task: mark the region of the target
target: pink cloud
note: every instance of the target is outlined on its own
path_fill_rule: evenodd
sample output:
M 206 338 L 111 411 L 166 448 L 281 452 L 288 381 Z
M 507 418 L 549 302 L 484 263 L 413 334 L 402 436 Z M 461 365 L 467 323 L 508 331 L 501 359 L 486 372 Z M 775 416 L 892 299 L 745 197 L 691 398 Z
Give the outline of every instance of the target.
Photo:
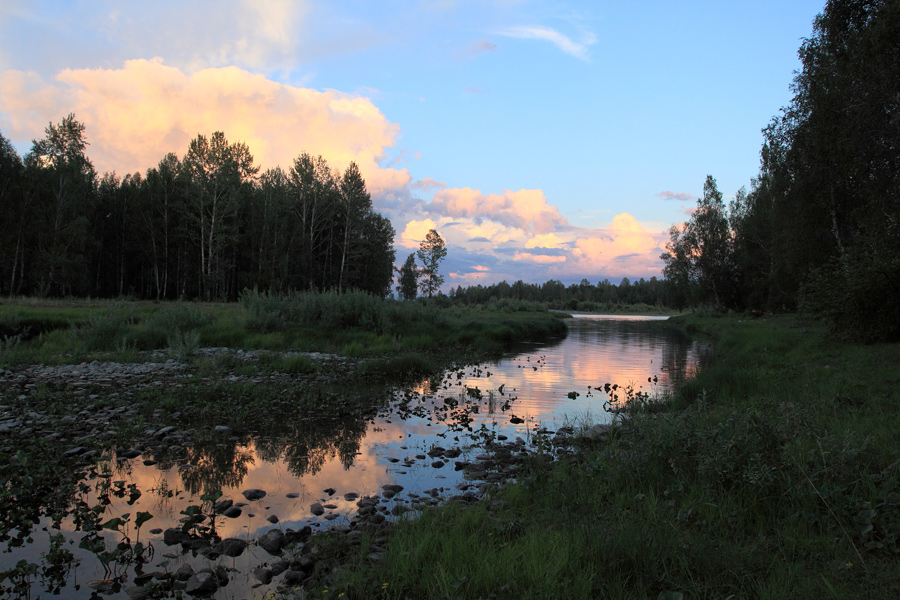
M 563 263 L 567 260 L 566 256 L 533 254 L 530 253 L 516 252 L 513 257 L 513 261 L 523 261 L 541 264 L 552 264 Z
M 560 226 L 568 225 L 568 221 L 561 215 L 556 207 L 548 204 L 542 191 L 525 189 L 516 191 L 507 190 L 500 194 L 483 194 L 478 190 L 470 188 L 449 188 L 436 192 L 426 210 L 441 214 L 456 217 L 485 218 L 504 225 L 539 234 L 548 233 Z
M 408 186 L 411 177 L 406 169 L 383 168 L 379 162 L 387 148 L 394 147 L 400 128 L 389 121 L 369 99 L 331 90 L 324 92 L 282 84 L 236 67 L 210 68 L 187 74 L 158 60 L 128 60 L 121 69 L 68 69 L 59 73 L 54 82 L 45 82 L 35 74 L 12 71 L 0 72 L 0 113 L 5 114 L 4 133 L 14 139 L 40 138 L 48 122 L 57 121 L 71 111 L 86 125 L 90 156 L 99 172 L 114 170 L 120 173 L 141 171 L 156 164 L 167 152 L 185 153 L 191 138 L 222 130 L 230 140 L 246 142 L 262 168 L 280 166 L 287 168 L 299 153 L 322 154 L 334 168 L 343 169 L 352 161 L 358 164 L 372 193 Z

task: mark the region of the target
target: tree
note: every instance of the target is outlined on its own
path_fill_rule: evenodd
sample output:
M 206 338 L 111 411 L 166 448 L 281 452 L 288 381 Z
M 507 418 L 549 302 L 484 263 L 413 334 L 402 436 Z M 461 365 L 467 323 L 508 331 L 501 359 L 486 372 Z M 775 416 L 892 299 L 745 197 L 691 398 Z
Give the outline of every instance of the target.
M 25 158 L 26 176 L 32 186 L 29 192 L 34 194 L 34 213 L 39 219 L 30 225 L 36 228 L 37 246 L 34 270 L 40 292 L 61 295 L 86 293 L 89 281 L 86 256 L 91 245 L 90 224 L 87 218 L 96 187 L 96 174 L 92 164 L 85 154 L 87 143 L 84 132 L 86 128 L 71 113 L 57 125 L 49 124 L 42 139 L 33 141 L 32 149 Z
M 5 284 L 9 284 L 9 296 L 15 293 L 24 271 L 24 262 L 23 258 L 27 213 L 23 191 L 23 183 L 24 167 L 21 159 L 9 141 L 0 133 L 0 213 L 3 217 L 0 221 L 0 293 Z
M 420 247 L 416 254 L 423 265 L 421 272 L 422 278 L 420 285 L 420 289 L 429 297 L 439 290 L 445 279 L 438 272 L 438 268 L 441 261 L 446 257 L 447 251 L 444 241 L 435 229 L 431 229 L 427 234 L 425 240 L 420 243 Z
M 691 285 L 696 286 L 699 301 L 712 300 L 718 308 L 732 305 L 734 298 L 734 262 L 732 252 L 732 235 L 723 198 L 713 177 L 707 176 L 702 197 L 698 201 L 697 206 L 689 221 L 681 226 L 670 229 L 670 242 L 666 245 L 667 252 L 660 257 L 665 261 L 664 274 L 683 294 L 690 294 Z
M 800 304 L 826 318 L 837 332 L 865 339 L 900 339 L 900 204 L 900 6 L 895 0 L 829 0 L 815 21 L 812 35 L 804 41 L 799 51 L 802 67 L 793 80 L 793 101 L 766 127 L 759 184 L 760 194 L 748 208 L 753 230 L 765 224 L 769 235 L 754 235 L 768 245 L 771 260 L 744 261 L 760 271 L 755 278 L 769 280 L 772 297 L 780 304 L 791 308 Z
M 236 227 L 234 217 L 240 206 L 240 196 L 246 183 L 260 170 L 253 163 L 253 157 L 245 143 L 229 143 L 222 132 L 215 132 L 210 139 L 200 134 L 192 141 L 183 161 L 183 166 L 190 179 L 192 191 L 192 213 L 196 228 L 200 262 L 199 282 L 201 295 L 211 299 L 227 295 L 227 279 L 225 275 L 227 255 L 225 251 L 227 245 L 233 244 Z
M 416 253 L 414 252 L 409 255 L 401 268 L 397 270 L 399 276 L 397 290 L 401 298 L 405 300 L 414 300 L 417 294 L 418 286 L 419 269 L 416 263 Z
M 360 264 L 363 250 L 362 244 L 351 244 L 351 240 L 357 240 L 362 234 L 361 230 L 372 207 L 371 199 L 357 165 L 352 161 L 345 171 L 339 182 L 339 206 L 343 231 L 340 249 L 341 255 L 338 284 L 338 290 L 343 291 L 345 279 L 345 274 L 353 263 Z

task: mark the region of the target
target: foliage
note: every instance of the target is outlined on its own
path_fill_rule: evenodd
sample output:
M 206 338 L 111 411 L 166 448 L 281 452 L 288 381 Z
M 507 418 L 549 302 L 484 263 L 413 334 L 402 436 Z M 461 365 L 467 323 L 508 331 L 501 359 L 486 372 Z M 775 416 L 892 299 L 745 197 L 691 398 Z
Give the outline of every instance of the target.
M 708 175 L 704 184 L 704 192 L 689 220 L 680 227 L 673 227 L 670 231 L 670 240 L 666 247 L 667 252 L 660 257 L 665 261 L 664 275 L 681 294 L 700 302 L 711 302 L 718 308 L 734 306 L 736 301 L 734 275 L 733 238 L 722 193 L 718 189 L 715 179 Z
M 900 339 L 896 323 L 900 308 L 900 270 L 896 258 L 900 245 L 900 89 L 900 4 L 885 0 L 829 0 L 814 22 L 812 35 L 798 49 L 802 67 L 794 76 L 792 101 L 765 127 L 760 170 L 748 193 L 739 192 L 729 207 L 728 228 L 723 227 L 725 212 L 720 199 L 712 203 L 707 189 L 689 223 L 672 229 L 664 273 L 680 303 L 694 304 L 712 300 L 717 306 L 788 311 L 798 306 L 823 317 L 840 336 L 862 340 Z M 716 242 L 700 253 L 702 234 Z M 719 264 L 702 264 L 708 255 Z M 722 293 L 732 287 L 731 297 Z M 732 273 L 730 282 L 722 273 Z
M 446 257 L 447 251 L 444 241 L 435 229 L 430 229 L 425 238 L 420 244 L 420 248 L 416 253 L 422 263 L 421 276 L 422 280 L 419 285 L 422 292 L 430 298 L 439 290 L 444 281 L 444 277 L 438 273 L 439 264 Z
M 171 152 L 145 173 L 106 173 L 98 178 L 87 155 L 86 128 L 71 113 L 58 124 L 50 124 L 23 162 L 8 141 L 0 134 L 0 271 L 0 295 L 19 295 L 178 299 L 235 300 L 242 289 L 255 287 L 280 293 L 314 289 L 360 289 L 379 296 L 388 295 L 393 280 L 394 230 L 389 220 L 373 210 L 371 199 L 358 167 L 352 162 L 342 174 L 332 170 L 323 158 L 301 153 L 287 172 L 277 167 L 260 174 L 245 142 L 230 142 L 222 131 L 195 137 L 182 158 Z
M 449 297 L 457 304 L 496 306 L 505 311 L 515 305 L 517 310 L 532 310 L 538 306 L 567 311 L 648 314 L 663 312 L 665 307 L 673 308 L 679 305 L 666 281 L 652 277 L 648 280 L 641 279 L 633 282 L 624 277 L 618 286 L 605 279 L 595 285 L 585 279 L 579 283 L 566 286 L 561 281 L 551 280 L 541 284 L 524 283 L 521 279 L 511 284 L 505 281 L 487 286 L 478 284 L 464 288 L 460 286 L 450 290 Z M 520 303 L 513 304 L 514 299 Z
M 420 273 L 417 265 L 415 261 L 415 253 L 410 253 L 403 265 L 398 271 L 398 282 L 397 291 L 401 299 L 406 300 L 413 300 L 417 297 L 418 284 L 418 280 Z

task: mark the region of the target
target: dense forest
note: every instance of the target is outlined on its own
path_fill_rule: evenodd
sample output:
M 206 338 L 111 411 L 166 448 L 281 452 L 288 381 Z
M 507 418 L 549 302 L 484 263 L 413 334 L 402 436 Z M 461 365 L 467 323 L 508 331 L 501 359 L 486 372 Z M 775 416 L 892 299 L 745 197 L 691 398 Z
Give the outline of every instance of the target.
M 848 337 L 872 341 L 900 339 L 900 92 L 900 3 L 895 0 L 831 0 L 815 21 L 813 33 L 799 48 L 802 69 L 794 75 L 792 102 L 765 128 L 760 171 L 748 191 L 741 189 L 727 207 L 713 177 L 708 177 L 694 213 L 689 222 L 671 229 L 664 273 L 678 305 L 705 303 L 722 308 L 786 310 L 805 309 L 826 318 L 834 330 Z
M 71 114 L 56 125 L 51 123 L 23 160 L 0 133 L 0 294 L 221 300 L 236 298 L 245 287 L 275 292 L 316 289 L 360 289 L 383 297 L 389 293 L 393 275 L 393 228 L 388 219 L 375 212 L 358 167 L 352 162 L 342 174 L 330 168 L 323 158 L 300 153 L 287 173 L 279 167 L 260 173 L 246 144 L 229 142 L 222 132 L 195 137 L 182 159 L 170 153 L 144 175 L 107 173 L 99 178 L 86 153 L 85 127 Z
M 605 279 L 594 285 L 584 278 L 580 283 L 567 286 L 557 280 L 551 280 L 541 284 L 524 283 L 521 279 L 511 284 L 505 281 L 487 286 L 477 285 L 465 287 L 460 286 L 450 290 L 449 297 L 459 303 L 471 305 L 485 304 L 499 300 L 519 300 L 543 303 L 553 309 L 590 311 L 595 310 L 608 310 L 615 305 L 645 305 L 659 307 L 674 307 L 670 286 L 663 280 L 653 277 L 632 282 L 626 277 L 617 285 Z

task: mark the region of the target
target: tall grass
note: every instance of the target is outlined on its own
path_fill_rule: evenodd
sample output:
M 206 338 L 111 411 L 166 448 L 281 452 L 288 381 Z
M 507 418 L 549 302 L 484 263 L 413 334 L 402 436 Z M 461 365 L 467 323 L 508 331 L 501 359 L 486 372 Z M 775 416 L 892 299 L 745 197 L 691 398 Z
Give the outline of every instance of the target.
M 897 410 L 896 365 L 900 364 L 900 345 L 856 346 L 828 340 L 821 325 L 784 318 L 752 322 L 736 318 L 698 319 L 689 322 L 716 337 L 717 359 L 666 403 L 652 403 L 619 421 L 606 442 L 583 442 L 580 452 L 551 465 L 535 459 L 515 484 L 494 492 L 488 501 L 466 510 L 454 505 L 426 511 L 417 520 L 402 523 L 388 539 L 388 551 L 377 564 L 349 565 L 326 587 L 349 598 L 887 598 L 900 597 L 900 453 Z

